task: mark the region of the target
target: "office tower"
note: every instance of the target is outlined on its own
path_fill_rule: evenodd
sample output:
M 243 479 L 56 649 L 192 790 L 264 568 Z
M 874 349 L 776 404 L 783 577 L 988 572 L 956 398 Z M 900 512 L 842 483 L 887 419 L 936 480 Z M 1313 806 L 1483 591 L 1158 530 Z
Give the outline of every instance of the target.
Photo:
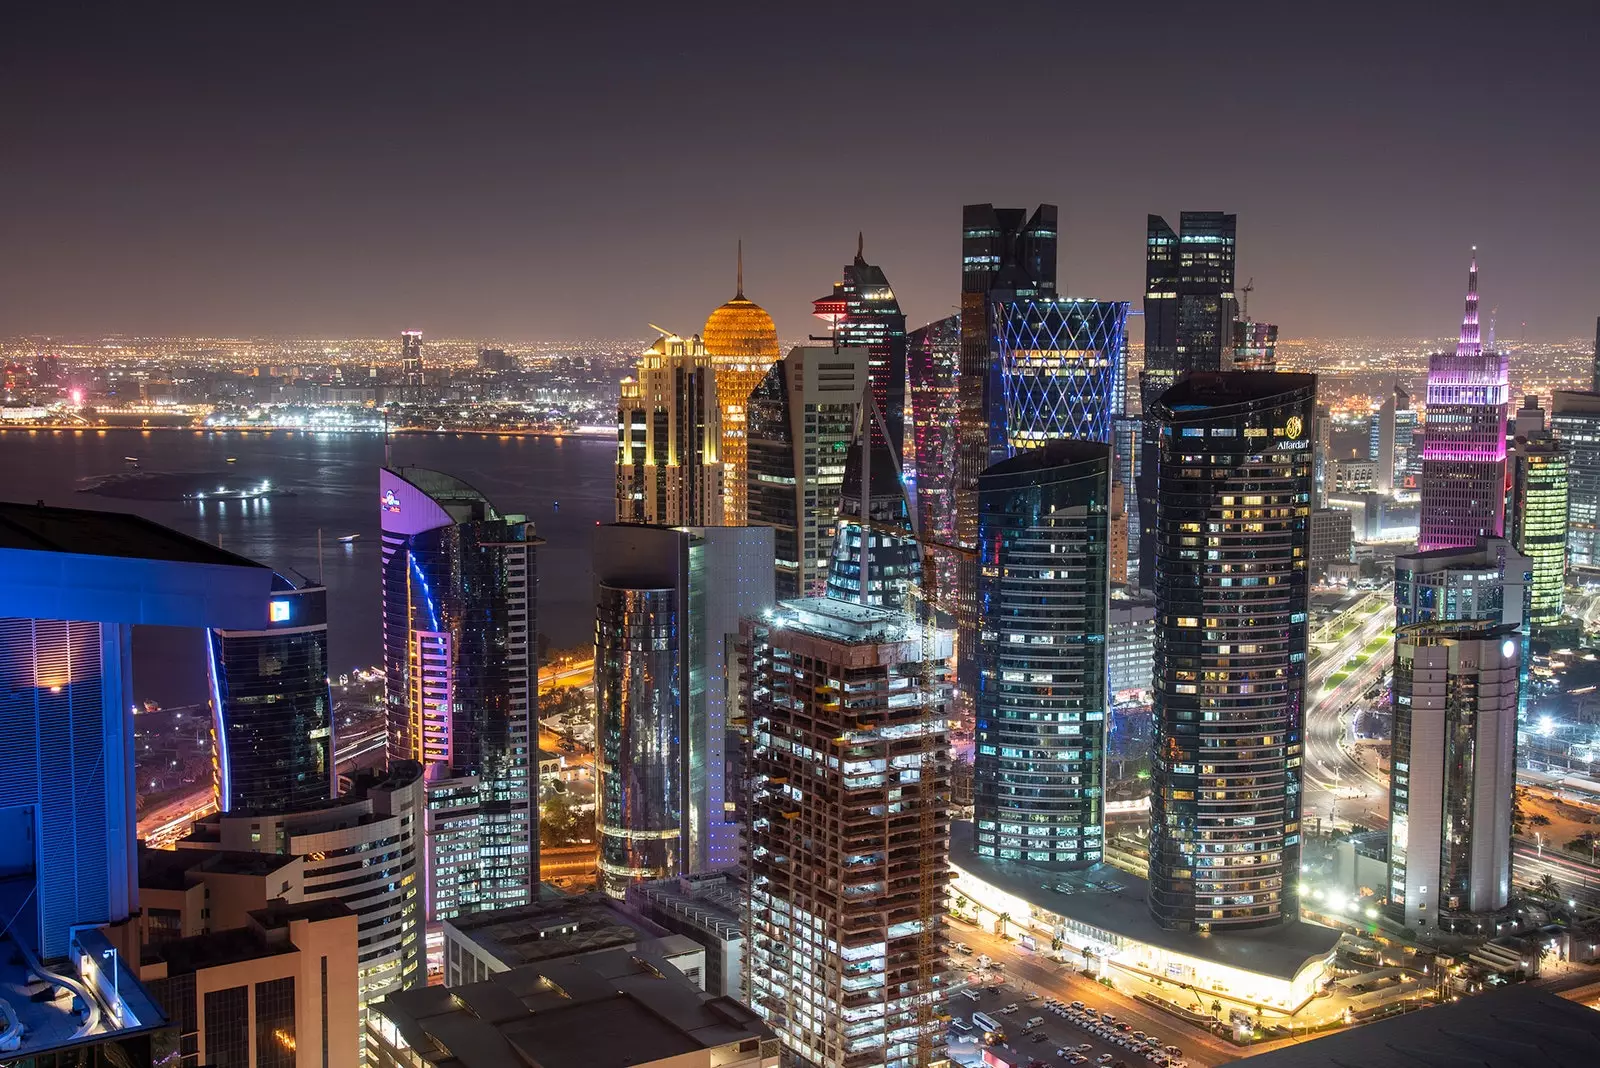
M 0 981 L 6 992 L 4 1060 L 46 1063 L 152 1064 L 151 1032 L 166 1022 L 135 974 L 139 960 L 133 721 L 132 626 L 138 624 L 191 628 L 260 629 L 267 621 L 271 570 L 133 515 L 0 502 L 0 727 L 7 741 L 0 749 L 0 869 L 4 874 L 6 952 L 0 955 Z
M 993 309 L 999 356 L 998 372 L 1002 396 L 1001 420 L 991 425 L 990 455 L 999 459 L 1052 440 L 1071 439 L 1110 443 L 1112 435 L 1112 390 L 1116 363 L 1122 355 L 1128 303 L 1051 298 L 1002 303 Z
M 747 452 L 747 404 L 750 395 L 780 355 L 774 321 L 764 309 L 744 297 L 742 270 L 742 241 L 737 253 L 736 296 L 713 311 L 702 332 L 706 356 L 713 368 L 720 411 L 721 434 L 720 454 L 724 472 L 724 524 L 740 527 L 746 523 Z
M 968 549 L 975 549 L 978 529 L 977 479 L 993 463 L 1005 457 L 992 452 L 991 426 L 1004 426 L 1003 394 L 999 379 L 999 326 L 993 313 L 996 303 L 1055 297 L 1057 286 L 1057 207 L 1042 203 L 1030 214 L 1022 208 L 997 208 L 990 204 L 964 205 L 962 225 L 961 348 L 958 384 L 957 456 L 955 477 L 956 543 Z M 955 606 L 959 629 L 958 692 L 970 693 L 976 690 L 977 646 L 976 562 L 963 556 L 956 564 Z
M 1154 589 L 1156 487 L 1155 455 L 1160 449 L 1152 413 L 1161 394 L 1185 374 L 1193 371 L 1212 372 L 1225 370 L 1224 352 L 1231 353 L 1236 304 L 1234 290 L 1236 216 L 1217 212 L 1183 212 L 1176 233 L 1161 216 L 1147 216 L 1144 367 L 1139 380 L 1146 431 L 1143 441 L 1142 480 L 1138 487 L 1140 517 L 1139 586 L 1146 590 Z
M 728 638 L 738 635 L 740 619 L 773 604 L 773 530 L 757 527 L 674 528 L 616 525 L 596 528 L 594 550 L 596 579 L 595 666 L 597 758 L 597 823 L 601 889 L 620 899 L 631 882 L 736 865 L 739 858 L 739 829 L 729 813 L 730 792 L 725 787 L 730 725 L 726 698 Z
M 1236 320 L 1233 324 L 1231 369 L 1245 371 L 1273 371 L 1277 370 L 1275 352 L 1278 333 L 1278 324 L 1241 320 Z
M 1137 702 L 1148 702 L 1154 676 L 1155 606 L 1149 602 L 1113 601 L 1110 611 L 1108 634 L 1108 665 L 1109 687 L 1113 703 L 1125 699 Z
M 882 414 L 888 439 L 874 422 L 870 431 L 875 448 L 888 440 L 897 456 L 904 455 L 904 426 L 907 343 L 904 314 L 882 268 L 867 263 L 863 258 L 864 239 L 858 234 L 858 249 L 853 261 L 844 268 L 843 281 L 834 284 L 832 293 L 813 301 L 815 314 L 830 325 L 835 346 L 865 347 L 868 354 L 868 377 L 871 394 Z
M 261 1068 L 354 1068 L 361 1063 L 361 1035 L 354 986 L 358 953 L 356 915 L 339 902 L 289 903 L 278 901 L 250 913 L 246 925 L 238 929 L 199 934 L 146 948 L 139 961 L 140 977 L 177 1030 L 178 1053 L 168 1063 L 174 1068 L 257 1065 Z
M 1157 630 L 1151 781 L 1150 909 L 1157 924 L 1172 929 L 1220 932 L 1290 922 L 1298 916 L 1300 789 L 1307 641 L 1309 525 L 1313 453 L 1307 433 L 1316 410 L 1316 379 L 1312 374 L 1192 373 L 1160 397 L 1151 413 L 1158 430 L 1159 498 L 1154 535 Z
M 1511 833 L 1521 640 L 1515 625 L 1485 620 L 1433 620 L 1397 628 L 1395 637 L 1393 757 L 1388 912 L 1395 921 L 1421 930 L 1438 926 L 1442 913 L 1491 912 L 1507 904 L 1511 874 Z
M 1396 432 L 1396 395 L 1392 393 L 1383 400 L 1378 410 L 1369 417 L 1368 430 L 1368 457 L 1374 464 L 1373 490 L 1381 494 L 1391 494 L 1394 487 L 1394 463 Z
M 1485 538 L 1472 548 L 1412 552 L 1395 556 L 1395 602 L 1397 627 L 1428 621 L 1490 620 L 1522 627 L 1528 616 L 1533 582 L 1533 562 L 1504 538 Z
M 1480 537 L 1500 537 L 1504 531 L 1506 456 L 1505 436 L 1508 400 L 1507 359 L 1504 353 L 1484 352 L 1479 339 L 1477 270 L 1474 252 L 1468 285 L 1463 322 L 1456 352 L 1430 355 L 1422 463 L 1419 548 L 1425 550 L 1474 546 Z
M 905 487 L 886 448 L 871 449 L 872 467 L 868 483 L 863 483 L 863 450 L 859 441 L 848 450 L 839 506 L 839 515 L 829 561 L 825 596 L 898 610 L 910 609 L 911 590 L 921 582 L 922 556 L 919 545 L 912 539 L 909 509 Z M 867 549 L 863 550 L 862 502 L 864 494 L 871 522 L 865 533 Z
M 864 348 L 797 347 L 770 369 L 749 400 L 748 525 L 775 528 L 775 591 L 778 598 L 824 595 L 850 446 L 856 440 L 858 416 L 867 375 L 867 352 Z
M 1312 512 L 1310 518 L 1311 559 L 1313 581 L 1328 582 L 1333 576 L 1329 573 L 1333 565 L 1351 563 L 1353 550 L 1353 528 L 1351 512 L 1343 510 L 1318 509 Z
M 383 622 L 389 760 L 421 762 L 427 779 L 426 908 L 430 924 L 462 912 L 526 903 L 532 896 L 539 872 L 536 796 L 533 768 L 537 710 L 536 547 L 540 542 L 525 516 L 500 513 L 482 493 L 451 475 L 419 468 L 384 468 L 380 473 Z
M 1327 406 L 1318 404 L 1313 425 L 1313 504 L 1316 509 L 1325 509 L 1328 505 L 1328 499 L 1332 491 L 1337 462 L 1330 459 L 1332 435 L 1332 416 Z
M 409 330 L 402 332 L 402 374 L 404 384 L 408 387 L 422 387 L 425 383 L 422 353 L 422 335 L 420 331 Z
M 221 811 L 290 805 L 328 800 L 337 790 L 333 712 L 328 676 L 326 590 L 320 586 L 296 587 L 282 575 L 274 574 L 265 625 L 251 630 L 213 630 L 208 633 L 208 657 L 216 747 L 214 762 L 217 803 Z
M 662 334 L 640 355 L 636 377 L 622 379 L 618 414 L 619 446 L 616 468 L 616 510 L 617 522 L 671 525 L 717 525 L 725 522 L 725 472 L 721 457 L 722 429 L 715 370 L 698 335 L 690 339 Z
M 932 1015 L 942 959 L 940 930 L 948 863 L 950 771 L 947 727 L 949 635 L 924 629 L 909 615 L 827 599 L 790 600 L 743 625 L 743 697 L 750 724 L 747 764 L 752 792 L 749 859 L 747 998 L 798 1061 L 821 1068 L 866 1064 L 903 1068 L 926 1063 L 943 1025 Z
M 1593 370 L 1591 387 L 1593 391 L 1600 393 L 1600 317 L 1596 319 L 1596 336 L 1594 349 Z
M 1114 480 L 1123 490 L 1123 513 L 1127 543 L 1127 554 L 1123 557 L 1121 567 L 1126 581 L 1138 579 L 1137 554 L 1141 540 L 1140 516 L 1137 496 L 1140 472 L 1143 415 L 1127 415 L 1113 418 L 1113 432 Z
M 1519 438 L 1510 455 L 1512 470 L 1510 541 L 1531 563 L 1533 581 L 1529 599 L 1529 624 L 1536 633 L 1561 625 L 1567 552 L 1568 484 L 1567 456 L 1559 444 L 1549 440 L 1531 441 Z
M 1128 579 L 1128 522 L 1125 489 L 1121 482 L 1113 480 L 1110 497 L 1110 520 L 1108 570 L 1110 585 L 1118 587 L 1126 586 Z
M 1393 462 L 1391 470 L 1391 487 L 1411 489 L 1415 488 L 1420 474 L 1420 450 L 1415 443 L 1420 427 L 1417 412 L 1412 405 L 1410 395 L 1397 384 L 1393 393 Z
M 1570 562 L 1575 565 L 1591 565 L 1600 560 L 1600 393 L 1558 391 L 1554 393 L 1550 423 L 1553 433 L 1565 452 L 1568 464 L 1569 525 L 1568 546 Z
M 955 472 L 959 410 L 958 375 L 961 352 L 961 327 L 959 315 L 951 315 L 913 331 L 908 336 L 908 375 L 912 423 L 907 455 L 902 459 L 915 487 L 920 530 L 938 541 L 953 542 L 955 537 Z
M 974 770 L 974 814 L 977 856 L 1063 868 L 1087 867 L 1102 860 L 1108 693 L 1106 633 L 1108 628 L 1111 459 L 1109 446 L 1094 442 L 1057 440 L 1026 450 L 987 469 L 979 478 L 980 666 Z
M 1540 407 L 1537 395 L 1524 395 L 1521 406 L 1516 410 L 1513 420 L 1512 436 L 1536 440 L 1544 435 L 1546 430 L 1544 410 Z

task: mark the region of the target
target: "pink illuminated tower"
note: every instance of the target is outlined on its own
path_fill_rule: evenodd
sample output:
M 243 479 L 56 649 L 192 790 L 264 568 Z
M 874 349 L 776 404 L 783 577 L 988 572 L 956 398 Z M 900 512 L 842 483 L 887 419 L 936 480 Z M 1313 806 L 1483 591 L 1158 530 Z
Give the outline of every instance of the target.
M 1504 500 L 1507 454 L 1505 433 L 1508 399 L 1507 355 L 1484 351 L 1479 339 L 1476 251 L 1474 247 L 1460 337 L 1455 354 L 1437 353 L 1430 356 L 1427 384 L 1420 505 L 1420 547 L 1423 551 L 1474 546 L 1481 536 L 1504 536 Z

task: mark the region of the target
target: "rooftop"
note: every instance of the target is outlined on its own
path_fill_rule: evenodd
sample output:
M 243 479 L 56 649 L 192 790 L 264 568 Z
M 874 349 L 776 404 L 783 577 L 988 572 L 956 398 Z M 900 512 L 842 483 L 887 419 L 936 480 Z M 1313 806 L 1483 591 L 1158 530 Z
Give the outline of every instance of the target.
M 817 637 L 848 644 L 863 644 L 906 641 L 921 636 L 914 617 L 897 611 L 829 598 L 813 597 L 783 601 L 770 610 L 769 618 L 775 625 L 807 633 Z
M 268 571 L 263 565 L 138 516 L 126 513 L 0 502 L 0 549 L 7 549 L 243 567 Z
M 1342 935 L 1339 931 L 1304 921 L 1246 932 L 1210 935 L 1163 929 L 1151 918 L 1147 903 L 1148 881 L 1105 864 L 1087 871 L 1063 872 L 1010 861 L 992 861 L 975 855 L 973 825 L 968 821 L 952 821 L 950 863 L 1043 910 L 1095 927 L 1126 939 L 1244 971 L 1291 981 L 1308 962 L 1330 955 Z M 1080 887 L 1080 892 L 1064 894 L 1052 889 L 1059 884 Z
M 1263 372 L 1230 371 L 1226 372 L 1199 372 L 1188 375 L 1163 393 L 1158 402 L 1160 407 L 1172 411 L 1203 409 L 1223 409 L 1245 406 L 1255 406 L 1265 401 L 1287 402 L 1297 391 L 1314 392 L 1315 376 L 1310 374 Z
M 1531 986 L 1516 985 L 1404 1014 L 1246 1058 L 1249 1068 L 1502 1068 L 1589 1068 L 1600 1061 L 1600 1012 Z
M 296 862 L 294 858 L 276 854 L 243 851 L 182 849 L 178 850 L 154 849 L 140 845 L 138 861 L 139 887 L 160 890 L 185 890 L 190 884 L 187 874 L 194 871 L 260 876 L 264 876 Z
M 323 921 L 356 915 L 341 901 L 330 899 L 301 903 L 279 902 L 249 913 L 251 925 L 178 939 L 144 947 L 140 964 L 167 963 L 166 975 L 171 977 L 248 960 L 258 959 L 296 951 L 297 947 L 285 938 L 269 936 L 268 932 L 285 928 L 294 920 Z
M 447 920 L 445 924 L 509 967 L 513 967 L 625 946 L 667 935 L 667 931 L 646 920 L 627 914 L 610 898 L 600 893 L 590 893 L 527 905 L 476 913 Z

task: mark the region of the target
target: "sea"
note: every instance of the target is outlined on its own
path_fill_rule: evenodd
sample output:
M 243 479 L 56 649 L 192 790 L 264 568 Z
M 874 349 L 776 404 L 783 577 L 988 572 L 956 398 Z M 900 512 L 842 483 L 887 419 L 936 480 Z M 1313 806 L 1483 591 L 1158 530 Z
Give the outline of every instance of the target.
M 12 428 L 0 431 L 0 500 L 136 513 L 289 574 L 324 583 L 329 589 L 329 662 L 332 675 L 381 664 L 378 471 L 385 461 L 385 444 L 379 435 L 303 431 L 37 430 Z M 389 440 L 390 463 L 445 471 L 480 489 L 501 512 L 526 514 L 545 543 L 538 550 L 538 628 L 556 650 L 592 641 L 593 602 L 591 553 L 594 527 L 614 519 L 614 443 L 606 437 L 494 436 L 442 433 L 393 435 Z M 169 705 L 204 701 L 206 684 L 201 635 L 171 628 L 141 627 L 134 634 L 134 698 Z M 185 499 L 187 494 L 254 489 L 265 484 L 272 495 L 249 500 Z

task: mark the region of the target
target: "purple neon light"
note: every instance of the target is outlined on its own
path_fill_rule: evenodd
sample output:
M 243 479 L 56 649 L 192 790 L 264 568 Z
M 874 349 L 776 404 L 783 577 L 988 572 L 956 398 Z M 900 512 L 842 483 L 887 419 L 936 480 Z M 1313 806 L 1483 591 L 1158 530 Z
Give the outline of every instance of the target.
M 1476 263 L 1476 247 L 1473 245 L 1473 254 L 1470 268 L 1464 315 L 1457 351 L 1457 356 L 1479 356 L 1483 352 L 1479 339 L 1478 304 L 1478 271 Z

